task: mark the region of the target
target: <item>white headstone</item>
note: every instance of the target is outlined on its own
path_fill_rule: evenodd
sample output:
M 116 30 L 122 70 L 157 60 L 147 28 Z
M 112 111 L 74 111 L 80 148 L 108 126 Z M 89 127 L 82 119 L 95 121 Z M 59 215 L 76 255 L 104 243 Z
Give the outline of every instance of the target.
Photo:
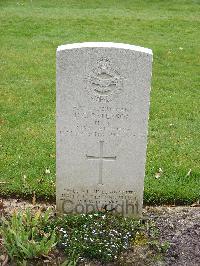
M 108 210 L 125 215 L 140 215 L 142 210 L 144 180 L 147 137 L 148 116 L 149 112 L 151 72 L 152 64 L 152 50 L 127 44 L 109 43 L 100 43 L 82 43 L 59 46 L 57 50 L 57 186 L 57 210 L 66 213 L 83 213 L 95 210 Z

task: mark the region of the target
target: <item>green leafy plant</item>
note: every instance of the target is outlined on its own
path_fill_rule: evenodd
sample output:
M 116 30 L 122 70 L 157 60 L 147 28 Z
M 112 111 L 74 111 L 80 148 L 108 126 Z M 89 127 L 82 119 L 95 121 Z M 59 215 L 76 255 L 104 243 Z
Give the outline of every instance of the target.
M 14 213 L 10 220 L 3 218 L 2 223 L 0 230 L 3 240 L 3 244 L 8 254 L 11 259 L 30 259 L 39 257 L 43 255 L 47 255 L 53 248 L 56 244 L 56 237 L 55 230 L 49 230 L 48 224 L 50 217 L 50 210 L 43 213 L 39 210 L 33 215 L 28 208 L 24 213 L 20 212 L 18 213 Z
M 76 266 L 78 262 L 79 258 L 79 257 L 77 254 L 76 256 L 72 256 L 72 258 L 70 259 L 65 260 L 60 266 Z
M 136 233 L 140 226 L 140 221 L 129 218 L 125 218 L 121 216 L 113 215 L 110 213 L 91 213 L 93 214 L 69 215 L 64 216 L 56 220 L 52 228 L 56 228 L 58 235 L 59 235 L 58 248 L 64 249 L 67 255 L 70 260 L 75 259 L 82 257 L 90 259 L 96 259 L 103 262 L 108 262 L 117 259 L 121 252 L 127 250 L 133 242 L 133 240 L 135 237 Z

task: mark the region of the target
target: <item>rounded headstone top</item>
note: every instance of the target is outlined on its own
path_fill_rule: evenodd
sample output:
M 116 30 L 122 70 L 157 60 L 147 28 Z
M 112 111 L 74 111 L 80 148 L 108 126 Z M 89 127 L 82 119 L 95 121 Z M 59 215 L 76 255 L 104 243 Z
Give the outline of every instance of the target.
M 140 52 L 152 55 L 152 50 L 147 48 L 142 47 L 128 44 L 121 43 L 107 42 L 85 42 L 81 43 L 77 43 L 69 44 L 58 46 L 57 51 L 57 52 L 65 50 L 83 48 L 114 48 L 131 50 Z

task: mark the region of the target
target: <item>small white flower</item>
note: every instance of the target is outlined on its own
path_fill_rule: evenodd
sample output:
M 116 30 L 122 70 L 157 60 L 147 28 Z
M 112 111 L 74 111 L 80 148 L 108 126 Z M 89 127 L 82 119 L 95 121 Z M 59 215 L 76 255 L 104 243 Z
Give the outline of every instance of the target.
M 158 179 L 159 179 L 163 172 L 162 168 L 159 168 L 158 172 L 155 174 L 155 178 Z
M 46 169 L 45 172 L 46 174 L 50 174 L 50 169 Z

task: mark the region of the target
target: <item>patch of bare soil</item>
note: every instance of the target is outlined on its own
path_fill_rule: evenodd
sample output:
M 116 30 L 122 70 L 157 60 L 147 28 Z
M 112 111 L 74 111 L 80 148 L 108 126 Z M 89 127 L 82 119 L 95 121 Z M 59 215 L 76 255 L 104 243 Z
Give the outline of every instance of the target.
M 165 257 L 165 265 L 176 266 L 200 266 L 200 207 L 147 207 L 145 211 L 145 215 L 149 218 L 154 220 L 160 232 L 160 241 L 168 241 L 170 245 Z
M 114 263 L 110 263 L 106 265 L 137 265 L 143 266 L 150 265 L 154 266 L 158 265 L 183 266 L 200 266 L 200 206 L 192 207 L 169 207 L 165 206 L 163 207 L 145 207 L 143 211 L 144 220 L 152 222 L 155 224 L 155 228 L 158 228 L 159 232 L 159 239 L 160 243 L 168 242 L 169 248 L 162 258 L 156 257 L 157 251 L 149 248 L 147 245 L 138 245 L 128 252 L 122 255 L 122 260 Z M 55 205 L 45 203 L 38 203 L 32 204 L 27 201 L 13 199 L 9 199 L 4 200 L 0 198 L 0 215 L 1 217 L 1 212 L 11 214 L 15 211 L 24 210 L 29 207 L 34 210 L 41 208 L 45 210 L 49 207 L 55 209 Z M 85 261 L 80 264 L 82 265 L 102 265 L 102 263 Z M 53 262 L 48 261 L 40 262 L 40 265 L 59 265 L 55 261 Z

